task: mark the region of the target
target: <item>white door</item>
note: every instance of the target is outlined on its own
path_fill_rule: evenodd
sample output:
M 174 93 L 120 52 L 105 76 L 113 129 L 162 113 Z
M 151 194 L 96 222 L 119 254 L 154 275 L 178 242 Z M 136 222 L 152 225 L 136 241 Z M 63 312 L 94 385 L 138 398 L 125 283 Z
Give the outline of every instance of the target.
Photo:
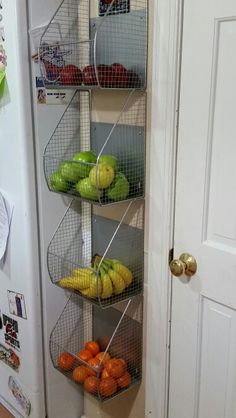
M 184 252 L 189 252 L 196 258 L 198 266 L 197 274 L 189 279 L 184 275 L 179 278 L 173 277 L 173 291 L 170 378 L 169 418 L 236 418 L 236 0 L 185 0 L 184 5 L 183 42 L 180 99 L 179 109 L 180 113 L 178 143 L 176 202 L 174 241 L 174 255 L 176 259 Z

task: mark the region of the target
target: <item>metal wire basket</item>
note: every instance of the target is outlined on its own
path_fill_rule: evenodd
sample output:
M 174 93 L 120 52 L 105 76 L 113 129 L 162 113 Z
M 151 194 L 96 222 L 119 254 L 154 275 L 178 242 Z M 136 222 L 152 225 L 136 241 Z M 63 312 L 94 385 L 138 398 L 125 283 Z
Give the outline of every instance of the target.
M 90 103 L 90 92 L 76 92 L 53 133 L 45 149 L 44 156 L 44 170 L 48 187 L 52 191 L 71 195 L 94 204 L 105 205 L 144 196 L 145 176 L 145 153 L 146 119 L 146 93 L 132 91 L 125 99 L 115 123 L 91 122 Z
M 96 213 L 88 203 L 80 203 L 73 200 L 48 247 L 47 257 L 49 274 L 53 283 L 63 288 L 76 293 L 93 304 L 106 308 L 118 302 L 129 299 L 143 291 L 144 263 L 143 259 L 144 245 L 144 227 L 143 223 L 144 205 L 143 201 L 132 202 L 118 213 L 116 212 L 116 219 L 111 219 L 104 209 Z
M 92 396 L 101 401 L 106 401 L 130 389 L 135 385 L 141 382 L 142 374 L 142 314 L 143 308 L 142 297 L 134 302 L 129 301 L 123 310 L 111 308 L 106 312 L 79 299 L 76 295 L 72 295 L 68 301 L 50 337 L 50 352 L 52 361 L 55 368 L 71 380 L 78 384 L 78 388 L 88 391 Z M 108 372 L 109 378 L 104 376 L 104 370 Z M 90 341 L 97 342 L 88 345 Z M 112 359 L 109 365 L 108 358 Z M 118 361 L 113 359 L 123 359 Z M 88 347 L 91 351 L 87 351 Z
M 93 0 L 63 0 L 58 9 L 47 26 L 41 38 L 39 50 L 39 60 L 42 74 L 48 87 L 52 86 L 74 87 L 78 89 L 88 88 L 103 88 L 128 89 L 133 88 L 144 89 L 146 85 L 147 39 L 147 0 L 113 0 L 102 5 L 103 1 Z

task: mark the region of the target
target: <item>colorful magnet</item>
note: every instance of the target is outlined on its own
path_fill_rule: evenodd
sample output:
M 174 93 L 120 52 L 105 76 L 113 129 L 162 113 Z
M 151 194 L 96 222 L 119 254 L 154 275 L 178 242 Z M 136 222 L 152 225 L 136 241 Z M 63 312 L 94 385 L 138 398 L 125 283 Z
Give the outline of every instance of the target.
M 0 360 L 3 361 L 3 362 L 14 370 L 16 370 L 19 368 L 20 364 L 20 360 L 18 356 L 13 350 L 8 348 L 1 344 L 0 345 Z
M 9 290 L 7 291 L 8 295 L 9 309 L 10 314 L 11 314 L 24 319 L 27 319 L 26 309 L 25 304 L 25 300 L 24 295 Z
M 11 376 L 9 378 L 8 386 L 12 394 L 18 403 L 25 414 L 27 416 L 31 415 L 30 414 L 31 408 L 31 404 L 29 400 L 25 394 L 24 394 L 22 389 L 19 383 Z
M 18 350 L 19 352 L 20 350 L 20 343 L 18 339 L 18 322 L 15 320 L 3 314 L 3 324 L 5 328 L 5 333 L 4 335 L 5 339 L 5 343 Z

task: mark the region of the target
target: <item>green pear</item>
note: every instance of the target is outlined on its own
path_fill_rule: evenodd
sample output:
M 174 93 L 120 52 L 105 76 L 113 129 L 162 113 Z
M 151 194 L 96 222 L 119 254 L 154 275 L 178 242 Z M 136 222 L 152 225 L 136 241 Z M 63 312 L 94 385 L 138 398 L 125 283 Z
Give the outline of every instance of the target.
M 115 175 L 113 167 L 107 164 L 99 164 L 95 166 L 94 166 L 90 172 L 89 174 L 89 178 L 90 182 L 94 187 L 98 187 L 98 189 L 104 189 L 108 188 L 113 181 Z
M 124 174 L 120 173 L 118 173 L 115 178 L 113 182 L 106 192 L 107 196 L 110 200 L 116 201 L 123 200 L 127 198 L 129 194 L 129 183 L 127 179 Z
M 69 187 L 68 183 L 64 180 L 59 171 L 57 171 L 53 173 L 50 178 L 50 185 L 53 190 L 57 192 L 66 192 L 69 188 Z
M 77 165 L 78 169 L 79 176 L 80 178 L 84 178 L 88 177 L 90 171 L 96 163 L 97 162 L 97 158 L 96 154 L 92 151 L 82 151 L 78 153 L 76 153 L 73 157 L 73 161 L 75 161 Z
M 112 155 L 106 155 L 104 154 L 99 157 L 99 163 L 104 164 L 110 165 L 113 169 L 116 173 L 118 169 L 118 161 L 117 157 L 116 157 Z
M 61 175 L 64 180 L 71 183 L 77 183 L 80 177 L 78 168 L 76 164 L 72 161 L 65 161 L 60 164 L 59 171 Z
M 99 200 L 102 194 L 102 191 L 98 190 L 92 185 L 91 184 L 89 178 L 86 178 L 81 180 L 76 184 L 75 188 L 82 198 L 93 200 Z

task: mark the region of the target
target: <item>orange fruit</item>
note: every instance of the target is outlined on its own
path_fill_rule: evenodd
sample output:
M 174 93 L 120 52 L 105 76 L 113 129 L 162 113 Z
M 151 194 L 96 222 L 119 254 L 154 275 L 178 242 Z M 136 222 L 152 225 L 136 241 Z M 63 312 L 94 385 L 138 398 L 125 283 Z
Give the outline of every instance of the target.
M 124 375 L 117 379 L 117 383 L 119 387 L 120 388 L 124 388 L 128 387 L 131 383 L 132 379 L 130 373 L 126 371 Z
M 88 362 L 92 357 L 93 359 L 93 356 L 89 350 L 83 349 L 77 354 L 77 355 L 79 359 L 85 362 Z
M 119 362 L 120 360 L 124 365 L 126 370 L 127 368 L 127 363 L 123 358 L 119 358 Z
M 117 384 L 114 378 L 110 377 L 108 377 L 106 378 L 101 380 L 99 384 L 99 391 L 102 396 L 107 397 L 113 395 L 117 390 Z
M 57 364 L 59 368 L 65 371 L 69 371 L 72 370 L 74 365 L 75 359 L 71 354 L 67 352 L 62 352 L 64 353 L 60 354 L 57 360 Z
M 97 358 L 93 358 L 88 361 L 88 365 L 91 367 L 87 367 L 88 373 L 88 375 L 93 376 L 97 376 L 97 375 L 96 371 L 91 368 L 96 368 L 98 373 L 100 371 L 98 367 L 98 366 L 100 363 L 100 362 Z
M 108 377 L 110 377 L 110 376 L 106 369 L 104 368 L 102 371 L 101 378 L 104 379 Z
M 105 368 L 110 376 L 117 379 L 118 378 L 122 376 L 126 371 L 126 364 L 124 364 L 124 362 L 119 359 L 116 359 L 114 358 L 110 360 L 105 364 Z
M 89 350 L 92 354 L 94 356 L 95 356 L 100 352 L 100 348 L 99 344 L 95 341 L 88 341 L 85 345 L 85 349 Z
M 88 371 L 86 367 L 84 366 L 78 366 L 80 367 L 76 367 L 73 372 L 73 380 L 79 383 L 83 384 L 88 375 Z
M 84 389 L 88 392 L 93 394 L 97 393 L 99 383 L 99 379 L 93 376 L 90 376 L 86 378 L 84 382 Z
M 97 354 L 96 357 L 100 362 L 103 358 L 102 364 L 103 364 L 103 366 L 110 360 L 110 356 L 109 353 L 101 352 Z M 105 354 L 105 356 L 103 360 L 104 353 Z

